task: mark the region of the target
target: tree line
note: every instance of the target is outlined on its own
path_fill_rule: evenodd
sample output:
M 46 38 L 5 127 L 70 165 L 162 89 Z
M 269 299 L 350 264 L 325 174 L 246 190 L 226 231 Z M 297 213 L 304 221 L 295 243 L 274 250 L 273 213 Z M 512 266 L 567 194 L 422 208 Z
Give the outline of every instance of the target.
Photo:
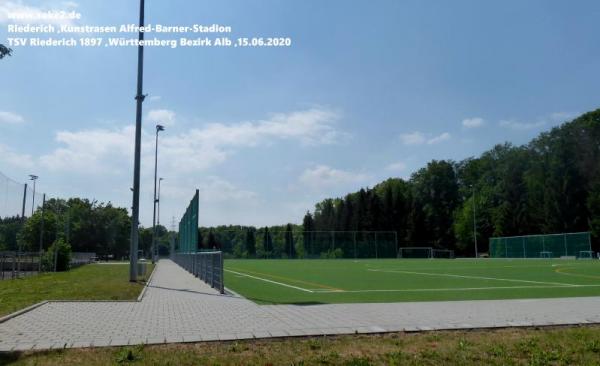
M 42 210 L 41 204 L 31 217 L 23 220 L 19 217 L 11 217 L 0 219 L 0 251 L 14 251 L 21 250 L 31 252 L 39 252 L 41 240 L 42 250 L 46 250 L 57 241 L 62 241 L 70 245 L 73 252 L 82 252 L 95 253 L 102 258 L 122 259 L 129 256 L 129 251 L 131 219 L 126 209 L 113 206 L 111 203 L 100 203 L 86 199 L 72 198 L 67 200 L 54 198 L 45 202 Z M 145 256 L 149 256 L 152 240 L 152 228 L 139 227 L 139 248 Z M 157 234 L 159 249 L 162 254 L 168 254 L 171 235 L 164 226 L 158 225 Z
M 498 145 L 478 156 L 457 162 L 445 160 L 431 162 L 407 179 L 391 178 L 378 184 L 371 189 L 364 189 L 341 198 L 326 199 L 316 205 L 314 212 L 307 214 L 304 219 L 304 228 L 320 230 L 391 230 L 397 233 L 400 245 L 425 246 L 452 249 L 463 255 L 472 255 L 474 251 L 474 226 L 476 226 L 479 251 L 488 251 L 489 237 L 591 231 L 597 251 L 600 237 L 600 109 L 588 113 L 543 133 L 526 145 L 516 146 L 509 143 Z

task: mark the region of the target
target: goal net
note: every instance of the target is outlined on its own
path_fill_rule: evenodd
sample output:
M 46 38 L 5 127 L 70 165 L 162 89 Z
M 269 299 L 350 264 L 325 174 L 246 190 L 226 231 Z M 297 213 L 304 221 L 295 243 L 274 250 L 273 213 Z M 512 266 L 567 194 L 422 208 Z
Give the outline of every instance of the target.
M 453 259 L 455 258 L 453 250 L 443 249 L 432 249 L 432 258 L 437 259 Z
M 587 251 L 580 251 L 578 257 L 578 259 L 594 259 L 594 253 L 595 252 L 586 250 Z
M 433 248 L 429 247 L 401 247 L 398 251 L 398 257 L 401 258 L 420 259 L 418 258 L 424 259 L 433 258 Z

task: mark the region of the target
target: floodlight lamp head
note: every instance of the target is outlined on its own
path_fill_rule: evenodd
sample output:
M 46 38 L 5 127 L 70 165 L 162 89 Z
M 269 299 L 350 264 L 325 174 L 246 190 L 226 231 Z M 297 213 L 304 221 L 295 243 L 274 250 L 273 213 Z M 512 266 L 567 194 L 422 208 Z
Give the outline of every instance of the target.
M 165 129 L 164 126 L 160 125 L 157 125 L 156 128 L 157 132 L 162 131 L 166 130 Z
M 38 179 L 39 177 L 35 175 L 29 175 L 30 179 L 30 180 L 34 181 Z

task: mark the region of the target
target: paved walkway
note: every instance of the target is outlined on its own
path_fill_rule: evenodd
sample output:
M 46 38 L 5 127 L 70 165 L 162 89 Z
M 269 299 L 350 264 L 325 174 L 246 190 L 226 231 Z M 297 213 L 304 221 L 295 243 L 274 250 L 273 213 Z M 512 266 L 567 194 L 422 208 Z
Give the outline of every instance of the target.
M 600 323 L 600 297 L 554 299 L 445 302 L 316 305 L 312 306 L 280 305 L 259 306 L 245 299 L 219 294 L 169 260 L 161 260 L 141 302 L 51 302 L 0 324 L 0 351 L 100 346 L 118 346 L 143 343 L 150 344 L 262 338 L 310 335 L 323 335 L 449 329 L 544 325 Z

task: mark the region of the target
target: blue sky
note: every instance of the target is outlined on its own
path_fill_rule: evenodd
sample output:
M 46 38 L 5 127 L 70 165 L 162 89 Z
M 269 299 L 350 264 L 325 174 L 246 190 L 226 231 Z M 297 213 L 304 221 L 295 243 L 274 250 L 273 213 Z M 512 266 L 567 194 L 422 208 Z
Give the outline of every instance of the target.
M 197 187 L 201 193 L 201 225 L 232 224 L 278 224 L 301 221 L 303 214 L 322 198 L 342 195 L 390 177 L 407 177 L 432 159 L 462 159 L 479 154 L 500 142 L 525 143 L 542 131 L 598 106 L 600 94 L 600 39 L 597 33 L 600 5 L 597 1 L 451 1 L 238 0 L 234 1 L 147 0 L 147 23 L 172 25 L 216 23 L 233 27 L 232 37 L 275 36 L 292 37 L 293 46 L 279 49 L 222 49 L 212 48 L 146 49 L 144 124 L 141 221 L 150 226 L 152 217 L 153 133 L 155 123 L 163 122 L 168 130 L 161 136 L 159 174 L 164 177 L 161 222 L 180 216 Z M 40 176 L 38 188 L 52 196 L 79 196 L 129 207 L 131 199 L 136 48 L 63 49 L 17 48 L 12 57 L 0 61 L 2 83 L 0 98 L 0 172 L 23 182 L 31 172 Z M 137 0 L 106 0 L 102 1 L 0 0 L 0 43 L 8 38 L 6 12 L 16 10 L 76 9 L 84 18 L 74 24 L 113 25 L 137 22 Z

